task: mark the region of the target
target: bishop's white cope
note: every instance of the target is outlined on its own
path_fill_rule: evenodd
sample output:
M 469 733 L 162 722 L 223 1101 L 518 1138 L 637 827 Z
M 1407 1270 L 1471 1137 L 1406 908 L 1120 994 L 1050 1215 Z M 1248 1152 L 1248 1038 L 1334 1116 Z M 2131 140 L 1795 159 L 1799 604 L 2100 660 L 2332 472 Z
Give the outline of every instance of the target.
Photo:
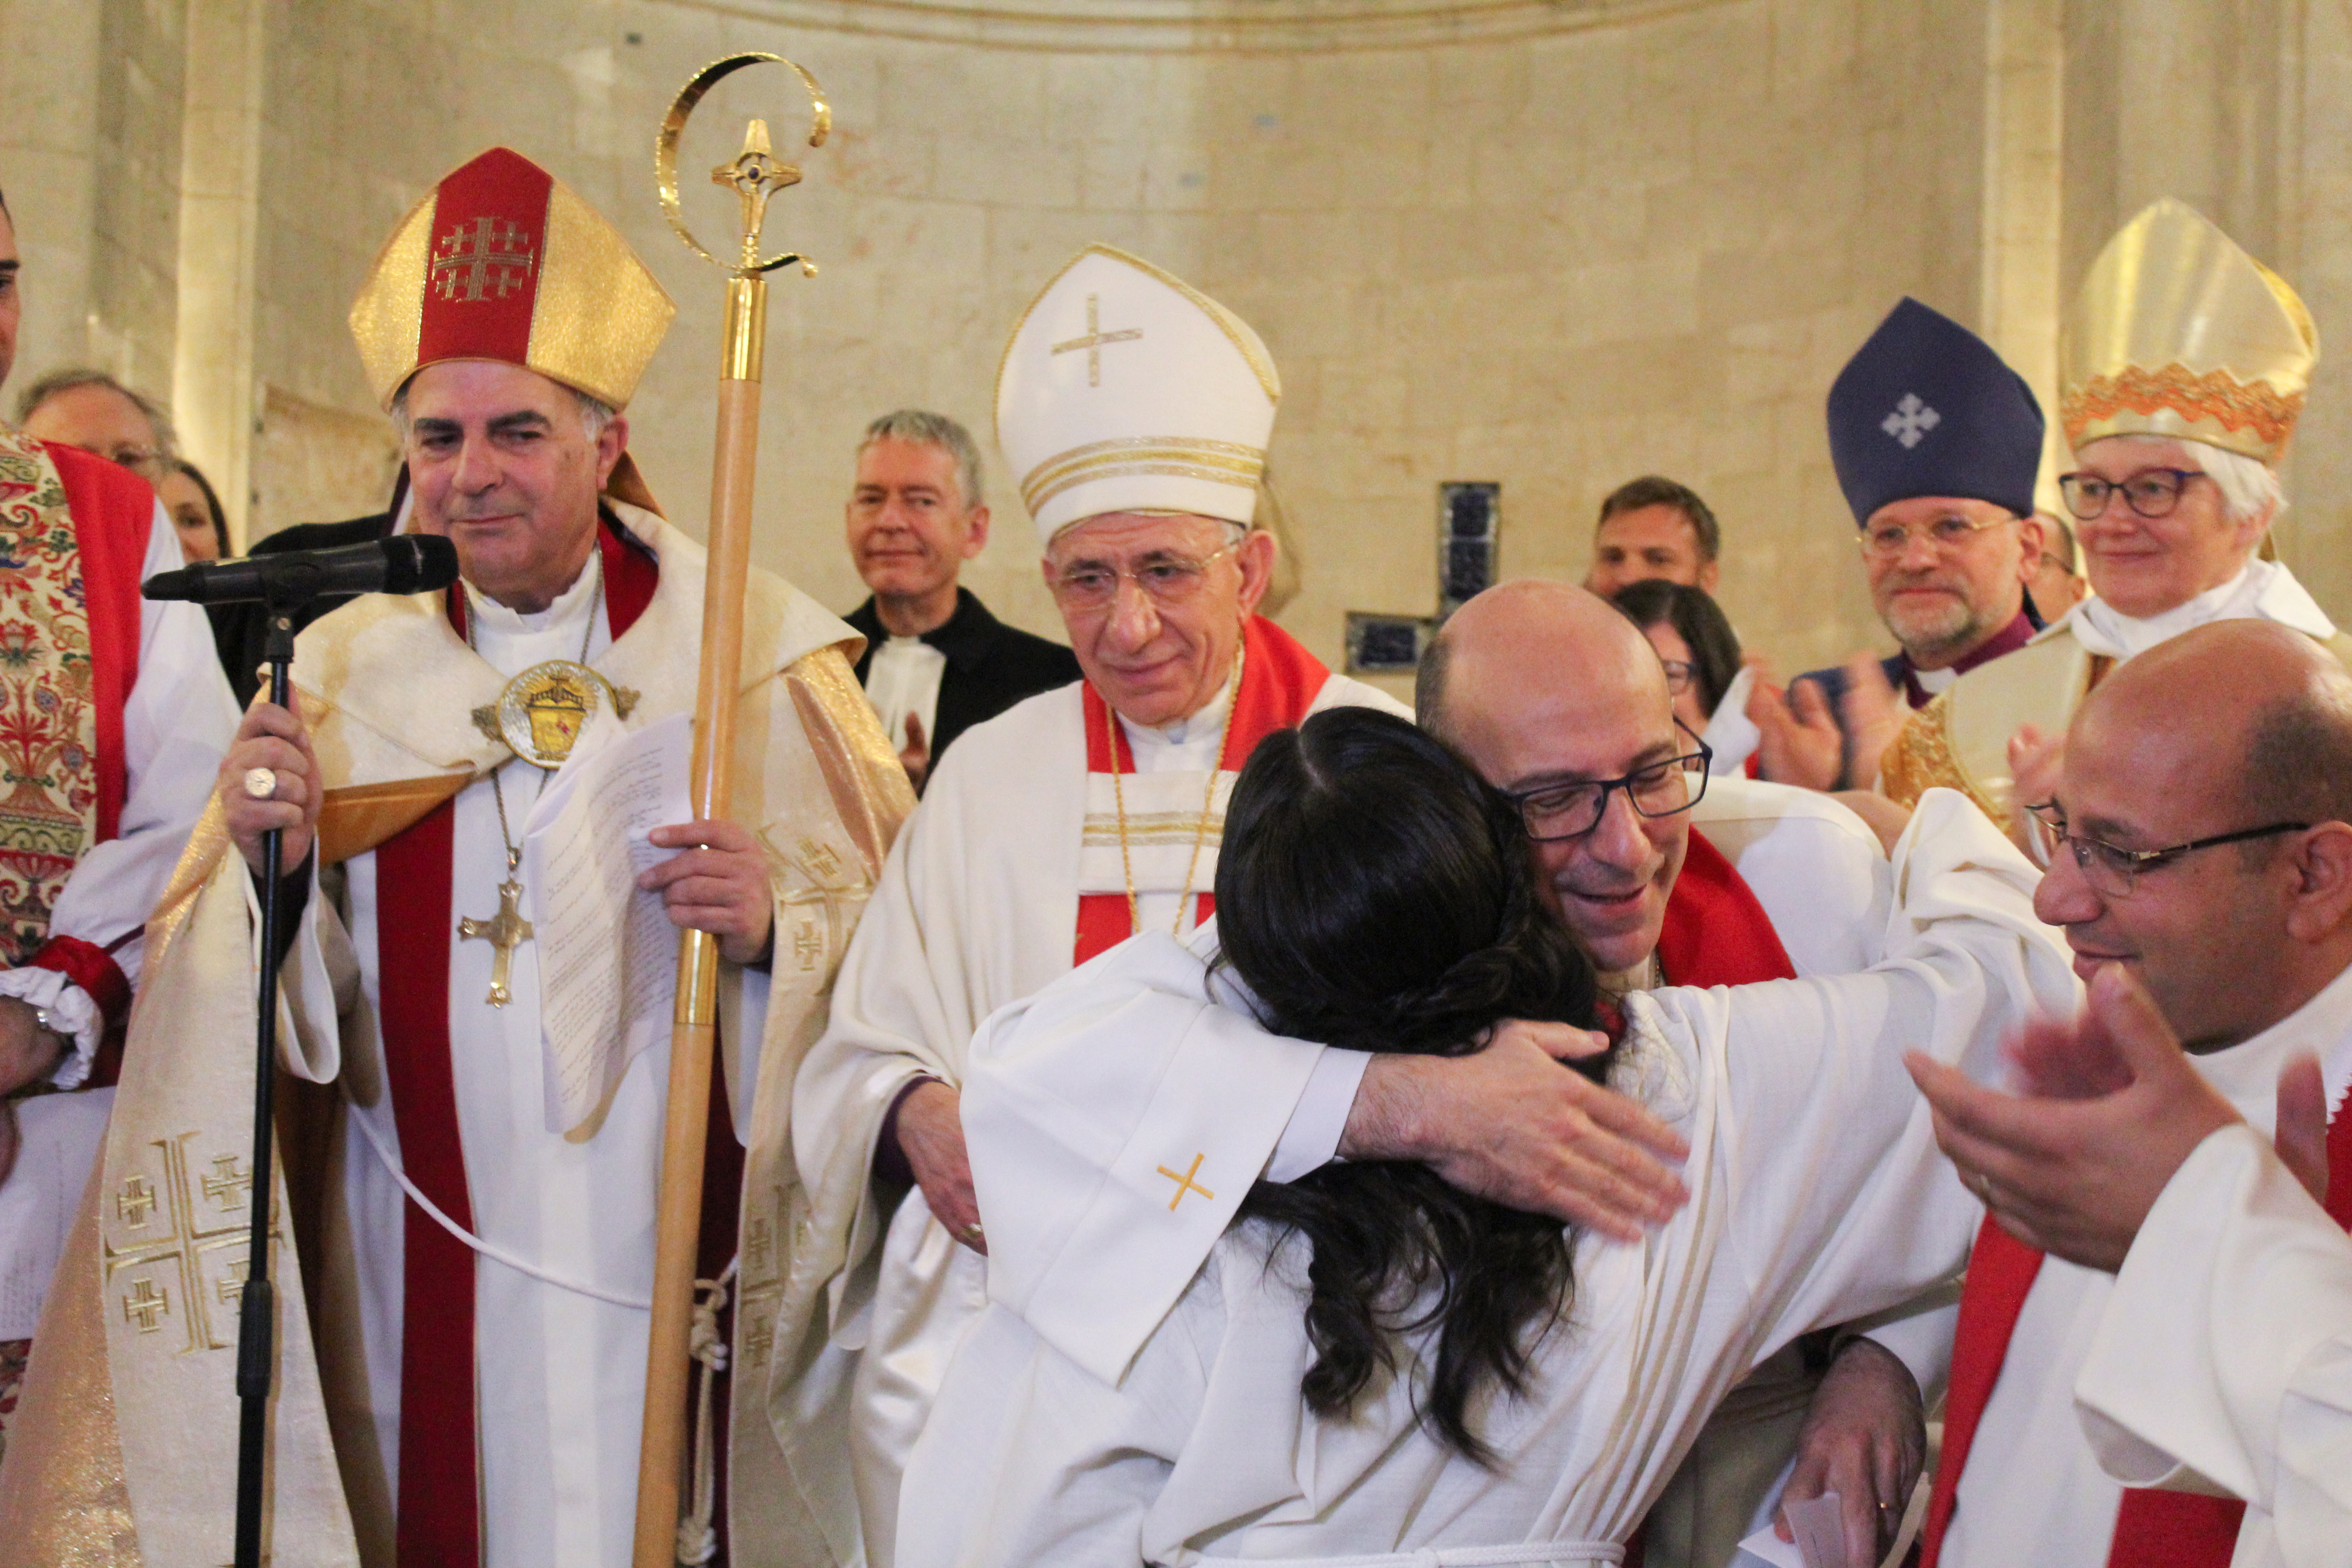
M 2052 1258 L 2044 1259 L 2020 1313 L 1999 1376 L 1981 1416 L 1959 1482 L 1941 1560 L 1951 1568 L 2006 1568 L 2028 1561 L 2042 1568 L 2105 1568 L 2124 1489 L 2084 1436 L 2075 1410 L 2075 1387 L 2098 1338 L 2117 1277 Z M 2275 1126 L 2275 1086 L 2282 1068 L 2298 1054 L 2318 1055 L 2331 1105 L 2340 1104 L 2352 1079 L 2352 971 L 2347 971 L 2293 1016 L 2239 1045 L 2189 1059 L 2265 1139 Z M 2135 1376 L 2151 1376 L 2150 1345 L 2142 1343 L 2132 1357 Z
M 1405 1567 L 1441 1551 L 1452 1563 L 1612 1562 L 1727 1387 L 1795 1333 L 1905 1301 L 1958 1266 L 1980 1213 L 1934 1146 L 1928 1117 L 1900 1063 L 1906 1046 L 1985 1073 L 2005 1033 L 2035 1011 L 2071 1008 L 2076 994 L 2063 947 L 2030 909 L 2034 872 L 1963 798 L 1930 795 L 1899 847 L 1884 963 L 1865 974 L 1706 991 L 1674 987 L 1628 998 L 1631 1041 L 1616 1081 L 1675 1123 L 1691 1143 L 1689 1206 L 1638 1247 L 1577 1240 L 1575 1306 L 1542 1345 L 1528 1396 L 1491 1401 L 1479 1425 L 1506 1459 L 1491 1472 L 1443 1447 L 1417 1426 L 1407 1379 L 1377 1389 L 1345 1423 L 1308 1417 L 1297 1390 L 1313 1355 L 1302 1325 L 1304 1256 L 1253 1223 L 1231 1228 L 1115 1386 L 1037 1335 L 1013 1310 L 993 1303 L 962 1343 L 908 1468 L 898 1531 L 901 1566 L 1167 1563 L 1243 1558 Z M 1128 1054 L 1122 1072 L 1219 1073 L 1240 1049 L 1197 955 L 1155 937 L 1127 945 L 987 1026 L 985 1049 Z M 1179 1193 L 1165 1166 L 1236 1202 L 1256 1168 L 1224 1164 L 1213 1127 L 1160 1143 L 1149 1124 L 1134 1150 L 1069 1152 L 1098 1165 L 1122 1208 L 1151 1197 L 1171 1231 L 1209 1201 Z M 1020 1203 L 1081 1225 L 1101 1191 L 981 1194 L 984 1208 Z M 987 1117 L 966 1113 L 975 1150 L 992 1135 Z
M 2142 1225 L 2110 1296 L 2074 1392 L 2083 1427 L 2107 1474 L 2134 1487 L 2164 1486 L 2238 1496 L 2250 1503 L 2231 1568 L 2293 1568 L 2352 1561 L 2352 1239 L 2302 1189 L 2260 1133 L 2242 1124 L 2213 1132 L 2178 1170 Z
M 283 973 L 296 1034 L 287 1045 L 290 1068 L 307 1079 L 340 1080 L 346 1118 L 332 1157 L 337 1191 L 324 1222 L 321 1380 L 362 1539 L 390 1521 L 400 1457 L 405 1194 L 357 1121 L 397 1156 L 400 1138 L 375 1024 L 382 1005 L 379 942 L 446 942 L 450 1063 L 475 1236 L 543 1273 L 616 1300 L 595 1299 L 476 1253 L 474 1344 L 450 1374 L 476 1383 L 485 1568 L 625 1564 L 631 1555 L 652 1278 L 656 1197 L 668 1069 L 667 1038 L 632 1062 L 594 1135 L 577 1142 L 548 1126 L 539 950 L 530 940 L 513 949 L 509 1005 L 488 1004 L 494 947 L 458 935 L 458 918 L 495 916 L 508 859 L 492 779 L 481 776 L 454 796 L 448 931 L 436 934 L 383 929 L 376 851 L 343 862 L 340 895 L 314 885 Z M 627 722 L 633 729 L 691 702 L 702 587 L 700 548 L 651 514 L 614 503 L 615 514 L 662 558 L 655 602 L 617 647 L 596 599 L 596 561 L 543 613 L 526 616 L 473 597 L 475 651 L 501 676 L 551 659 L 580 658 L 648 693 Z M 734 807 L 738 820 L 766 825 L 790 803 L 831 801 L 787 684 L 747 661 Z M 748 1142 L 767 1028 L 770 977 L 721 964 L 721 1033 L 737 1136 Z M 761 658 L 772 637 L 791 659 L 857 634 L 772 579 L 753 590 L 782 605 L 783 628 L 758 634 Z M 518 835 L 545 774 L 510 757 L 496 770 L 509 826 Z M 304 650 L 368 605 L 364 599 L 305 633 Z M 541 889 L 525 886 L 521 915 L 534 920 Z M 311 654 L 314 675 L 342 661 Z M 835 853 L 851 864 L 857 850 L 844 837 Z

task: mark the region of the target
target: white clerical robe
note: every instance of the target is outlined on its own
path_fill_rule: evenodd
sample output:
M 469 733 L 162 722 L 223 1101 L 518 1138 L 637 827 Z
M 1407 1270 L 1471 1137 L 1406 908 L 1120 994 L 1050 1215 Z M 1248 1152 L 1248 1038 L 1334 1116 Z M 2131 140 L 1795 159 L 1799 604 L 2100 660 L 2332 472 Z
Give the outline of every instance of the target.
M 887 1566 L 900 1472 L 957 1338 L 986 1301 L 982 1258 L 948 1236 L 916 1189 L 893 1212 L 869 1179 L 883 1120 L 898 1095 L 923 1074 L 961 1085 L 971 1036 L 988 1015 L 1072 970 L 1089 785 L 1081 684 L 1034 697 L 966 733 L 945 756 L 897 846 L 842 966 L 827 1034 L 811 1051 L 796 1081 L 793 1119 L 802 1178 L 819 1216 L 840 1215 L 841 1242 L 810 1279 L 825 1291 L 801 1310 L 824 1313 L 833 1349 L 856 1353 L 848 1417 L 851 1468 L 866 1563 Z M 1139 774 L 1205 779 L 1219 756 L 1234 681 L 1208 707 L 1160 730 L 1122 721 Z M 1213 841 L 1199 849 L 1190 900 L 1175 889 L 1139 894 L 1139 930 L 1191 930 L 1198 895 L 1213 888 L 1217 854 Z M 824 1419 L 787 1416 L 782 1390 L 771 1393 L 788 1451 L 807 1476 L 824 1474 L 824 1447 L 840 1441 Z M 1310 710 L 1343 704 L 1403 710 L 1377 689 L 1336 674 L 1326 680 Z M 847 1526 L 835 1529 L 828 1549 L 846 1561 Z M 779 1338 L 792 1338 L 793 1308 L 788 1301 Z
M 2008 1568 L 2029 1562 L 2040 1568 L 2105 1568 L 2121 1500 L 2122 1483 L 2105 1472 L 2076 1418 L 2074 1390 L 2097 1342 L 2116 1277 L 2048 1258 L 2040 1268 L 2012 1332 L 2000 1374 L 1981 1416 L 1961 1475 L 1941 1561 L 1951 1568 Z M 2352 1079 L 2352 970 L 2347 970 L 2295 1014 L 2237 1046 L 2189 1059 L 2265 1139 L 2274 1127 L 2276 1079 L 2285 1064 L 2298 1055 L 2318 1054 L 2331 1105 L 2340 1103 Z M 2145 1341 L 2132 1358 L 2134 1376 L 2158 1375 Z
M 1877 961 L 1892 898 L 1893 872 L 1877 837 L 1849 808 L 1818 793 L 1738 777 L 1715 777 L 1692 814 L 1693 825 L 1731 861 L 1771 921 L 1800 977 L 1857 973 Z M 1663 1498 L 1650 1543 L 1657 1563 L 1725 1563 L 1773 1503 L 1817 1379 L 1793 1344 L 1778 1352 L 1734 1392 Z M 1290 1181 L 1332 1158 L 1369 1057 L 1361 1053 L 1261 1037 L 1263 1048 L 1238 1051 L 1214 1079 L 1161 1073 L 1148 1081 L 1165 1100 L 1194 1089 L 1199 1100 L 1191 1114 L 1239 1132 L 1234 1102 L 1246 1100 L 1271 1178 Z M 992 1228 L 988 1285 L 994 1300 L 1029 1304 L 1032 1324 L 1053 1343 L 1069 1344 L 1060 1324 L 1066 1313 L 1099 1337 L 1107 1321 L 1096 1278 L 1107 1236 L 1026 1226 L 1011 1215 Z M 1077 1132 L 1069 1126 L 1102 1101 L 1067 1102 L 1055 1089 L 1081 1069 L 1076 1062 L 1041 1051 L 1003 1056 L 985 1039 L 975 1045 L 971 1068 L 982 1114 L 1035 1114 L 1024 1132 L 997 1139 L 974 1153 L 976 1168 L 1000 1155 L 1015 1162 L 1056 1141 L 1085 1135 L 1108 1151 L 1135 1147 L 1133 1126 L 1099 1124 Z M 1192 1258 L 1161 1252 L 1116 1268 L 1134 1312 L 1119 1316 L 1129 1353 L 1175 1300 L 1216 1232 L 1199 1232 Z M 1931 1401 L 1948 1371 L 1955 1313 L 1946 1298 L 1926 1310 L 1896 1315 L 1866 1333 L 1903 1361 Z M 1125 1233 L 1151 1215 L 1104 1215 L 1105 1233 Z M 1087 1274 L 1041 1292 L 1035 1282 L 1069 1268 Z M 1134 1067 L 1135 1057 L 1103 1041 L 1104 1060 Z M 1096 1370 L 1114 1377 L 1119 1358 L 1110 1357 Z
M 201 607 L 187 603 L 142 601 L 137 673 L 122 706 L 126 791 L 118 836 L 84 852 L 53 907 L 49 931 L 107 948 L 128 982 L 137 986 L 147 921 L 216 783 L 217 767 L 240 720 Z M 0 1342 L 32 1338 L 68 1227 L 99 1147 L 111 1089 L 89 1090 L 89 1103 L 23 1117 L 26 1144 L 17 1170 L 0 1187 Z M 0 971 L 0 993 L 44 1009 L 74 1047 L 50 1076 L 59 1088 L 73 1089 L 87 1080 L 105 1026 L 97 1002 L 58 970 L 29 967 Z M 142 578 L 185 564 L 168 515 L 157 502 L 140 573 Z
M 1691 1204 L 1636 1247 L 1577 1238 L 1574 1305 L 1540 1348 L 1528 1395 L 1490 1399 L 1478 1425 L 1505 1461 L 1490 1472 L 1436 1443 L 1415 1421 L 1411 1374 L 1373 1390 L 1344 1422 L 1307 1415 L 1298 1383 L 1313 1357 L 1302 1325 L 1304 1248 L 1286 1241 L 1266 1267 L 1266 1227 L 1229 1223 L 1264 1158 L 1254 1126 L 1229 1136 L 1221 1120 L 1143 1120 L 1130 1149 L 1067 1148 L 997 1166 L 1030 1173 L 1021 1191 L 981 1190 L 982 1212 L 1087 1236 L 1118 1250 L 1086 1275 L 1105 1310 L 1099 1334 L 1073 1316 L 1064 1348 L 1038 1335 L 1013 1305 L 992 1304 L 962 1343 L 908 1470 L 898 1527 L 902 1566 L 1187 1564 L 1210 1557 L 1360 1564 L 1611 1562 L 1727 1387 L 1795 1333 L 1902 1302 L 1957 1267 L 1979 1214 L 1934 1148 L 1928 1116 L 1900 1065 L 1906 1046 L 1985 1073 L 2004 1034 L 2034 1012 L 2071 1008 L 2076 994 L 2063 946 L 2031 913 L 2032 870 L 1963 799 L 1932 795 L 1899 849 L 1884 963 L 1864 974 L 1707 991 L 1669 988 L 1628 998 L 1629 1042 L 1614 1078 L 1689 1139 Z M 1265 1038 L 1216 1004 L 1203 957 L 1154 935 L 1127 944 L 988 1026 L 976 1051 L 1045 1051 L 1076 1061 L 1114 1046 L 1130 1060 L 1064 1089 L 1146 1099 L 1160 1074 L 1221 1077 Z M 1191 1258 L 1202 1226 L 1219 1232 L 1207 1263 L 1129 1359 L 1120 1280 L 1164 1247 Z M 1002 1123 L 968 1100 L 965 1121 L 977 1156 Z M 1096 1221 L 1145 1212 L 1154 1220 L 1108 1237 Z M 1124 1105 L 1088 1121 L 1125 1123 Z
M 2259 1132 L 2240 1124 L 2213 1132 L 2177 1171 L 2143 1223 L 2109 1297 L 2074 1393 L 2084 1435 L 2108 1474 L 2132 1487 L 2166 1486 L 2240 1497 L 2249 1503 L 2232 1568 L 2309 1568 L 2352 1563 L 2352 1237 L 2311 1199 Z
M 475 1249 L 473 1382 L 479 1438 L 480 1525 L 485 1568 L 625 1564 L 631 1552 L 646 1359 L 656 1190 L 669 1060 L 667 1037 L 631 1063 L 593 1135 L 574 1139 L 549 1124 L 539 949 L 529 940 L 513 949 L 509 1005 L 489 1004 L 493 946 L 460 936 L 456 916 L 495 916 L 509 855 L 547 774 L 499 748 L 499 762 L 453 795 L 449 926 L 447 942 L 449 1058 Z M 285 966 L 286 997 L 296 1026 L 289 1066 L 316 1082 L 340 1078 L 345 1110 L 335 1150 L 337 1199 L 327 1215 L 322 1308 L 326 1399 L 362 1539 L 390 1525 L 400 1465 L 405 1205 L 394 1097 L 376 1031 L 383 1003 L 379 942 L 411 935 L 383 929 L 378 849 L 342 862 L 340 899 L 316 879 Z M 773 579 L 754 588 L 755 626 L 740 722 L 734 816 L 764 833 L 772 859 L 820 859 L 863 882 L 862 849 L 830 816 L 858 757 L 835 766 L 814 753 L 791 683 L 750 660 L 823 652 L 856 634 Z M 474 650 L 506 678 L 546 660 L 582 658 L 646 691 L 628 723 L 634 728 L 691 704 L 698 619 L 703 562 L 698 548 L 649 513 L 613 508 L 664 563 L 653 606 L 617 647 L 600 600 L 600 555 L 545 612 L 524 616 L 467 592 Z M 769 976 L 721 965 L 721 1037 L 736 1135 L 749 1145 L 769 1028 Z M 778 995 L 803 936 L 816 1003 L 837 936 L 814 931 L 780 892 Z M 905 783 L 838 665 L 849 707 L 899 800 Z M 381 613 L 369 599 L 306 632 L 302 648 L 348 630 L 339 616 Z M 313 678 L 336 679 L 346 653 L 312 656 Z M 438 596 L 424 606 L 399 605 L 384 624 L 440 613 Z M 538 888 L 524 887 L 520 914 L 535 920 Z M 747 1278 L 742 1313 L 764 1313 Z

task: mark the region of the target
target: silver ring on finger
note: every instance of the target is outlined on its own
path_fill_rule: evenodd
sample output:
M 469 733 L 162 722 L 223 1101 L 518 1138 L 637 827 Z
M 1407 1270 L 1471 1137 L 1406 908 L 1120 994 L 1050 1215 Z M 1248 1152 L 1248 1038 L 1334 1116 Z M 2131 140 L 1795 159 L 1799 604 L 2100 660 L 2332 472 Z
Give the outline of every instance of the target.
M 265 800 L 273 797 L 278 777 L 274 770 L 265 767 L 254 767 L 246 772 L 243 781 L 243 789 L 247 797 L 256 800 Z

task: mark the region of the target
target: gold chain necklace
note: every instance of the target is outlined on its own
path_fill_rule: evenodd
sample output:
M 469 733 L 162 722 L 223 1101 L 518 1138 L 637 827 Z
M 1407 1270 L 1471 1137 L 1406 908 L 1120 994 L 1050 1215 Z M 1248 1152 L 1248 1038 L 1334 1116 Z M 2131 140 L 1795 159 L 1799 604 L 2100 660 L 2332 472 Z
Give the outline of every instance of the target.
M 1205 837 L 1226 743 L 1240 700 L 1246 643 L 1236 644 L 1233 698 L 1220 729 L 1186 874 L 1171 933 L 1181 941 L 1181 926 Z M 1120 739 L 1116 713 L 1106 700 L 1106 724 L 1109 733 L 1109 757 L 1131 932 L 1140 932 L 1139 903 L 1133 878 L 1128 825 L 1118 759 Z

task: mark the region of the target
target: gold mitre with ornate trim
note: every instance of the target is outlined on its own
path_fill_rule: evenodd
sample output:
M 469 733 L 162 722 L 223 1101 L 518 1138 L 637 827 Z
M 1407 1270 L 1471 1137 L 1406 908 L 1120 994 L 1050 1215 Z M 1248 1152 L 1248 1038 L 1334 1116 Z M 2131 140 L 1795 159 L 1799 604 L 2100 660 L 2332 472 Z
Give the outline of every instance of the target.
M 494 146 L 450 173 L 404 219 L 383 247 L 348 318 L 372 388 L 384 407 L 416 370 L 449 359 L 488 359 L 512 362 L 623 410 L 675 315 L 675 304 L 615 228 L 561 180 L 510 149 Z
M 2273 464 L 2284 456 L 2319 353 L 2316 330 L 2303 302 L 2291 287 L 2190 206 L 2167 196 L 2140 212 L 2107 243 L 2084 282 L 2062 349 L 2061 418 L 2070 443 L 2076 449 L 2107 436 L 2147 435 L 2201 442 Z
M 1256 333 L 1230 310 L 1168 272 L 1106 245 L 1082 250 L 1036 297 L 1015 327 L 1000 364 L 995 411 L 998 439 L 1044 542 L 1085 518 L 1118 511 L 1196 514 L 1247 525 L 1252 519 L 1280 390 L 1276 364 Z

